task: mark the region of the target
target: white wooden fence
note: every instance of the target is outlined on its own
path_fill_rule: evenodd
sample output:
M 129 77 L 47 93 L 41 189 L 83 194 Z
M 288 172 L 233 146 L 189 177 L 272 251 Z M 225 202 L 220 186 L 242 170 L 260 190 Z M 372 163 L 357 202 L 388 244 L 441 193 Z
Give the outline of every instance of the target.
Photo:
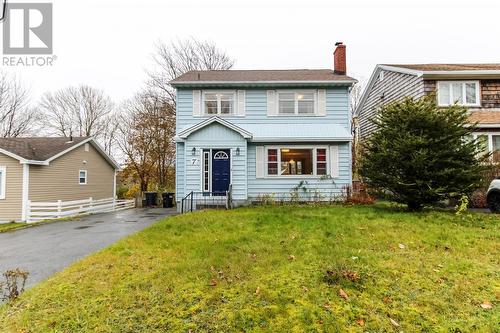
M 50 219 L 55 219 L 79 215 L 82 214 L 89 214 L 116 211 L 135 207 L 135 200 L 119 200 L 111 198 L 96 200 L 89 198 L 89 199 L 70 201 L 42 202 L 28 202 L 27 219 L 27 223 Z

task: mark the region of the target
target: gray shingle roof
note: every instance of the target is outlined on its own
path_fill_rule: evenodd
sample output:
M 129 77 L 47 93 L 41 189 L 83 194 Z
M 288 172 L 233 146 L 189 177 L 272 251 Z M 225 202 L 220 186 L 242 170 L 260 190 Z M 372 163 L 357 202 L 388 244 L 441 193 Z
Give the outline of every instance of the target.
M 89 137 L 75 137 L 70 142 L 68 137 L 30 137 L 28 138 L 0 138 L 0 148 L 28 160 L 40 161 L 44 161 L 80 143 Z
M 199 71 L 190 71 L 185 73 L 170 82 L 174 85 L 190 82 L 256 82 L 299 82 L 308 81 L 312 82 L 323 81 L 329 81 L 333 82 L 340 81 L 354 81 L 356 80 L 346 75 L 336 75 L 332 69 L 298 69 L 296 70 L 221 70 Z

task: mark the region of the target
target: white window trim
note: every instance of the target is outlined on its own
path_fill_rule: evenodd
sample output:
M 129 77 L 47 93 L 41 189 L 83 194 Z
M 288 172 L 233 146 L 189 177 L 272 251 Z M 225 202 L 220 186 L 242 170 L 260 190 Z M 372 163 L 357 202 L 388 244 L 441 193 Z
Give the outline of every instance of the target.
M 492 154 L 493 152 L 493 136 L 500 136 L 500 133 L 494 132 L 474 132 L 472 135 L 474 139 L 477 139 L 478 136 L 486 136 L 488 140 L 487 139 L 488 147 L 488 153 Z M 490 156 L 491 159 L 494 157 Z
M 238 108 L 237 91 L 235 90 L 208 90 L 202 92 L 202 115 L 206 117 L 216 116 L 221 117 L 233 117 L 237 116 L 237 106 Z M 217 114 L 210 114 L 206 113 L 205 104 L 206 99 L 205 98 L 206 94 L 232 94 L 233 96 L 233 104 L 232 113 L 228 114 L 222 114 L 221 111 L 221 107 L 220 98 L 217 99 Z
M 267 178 L 300 179 L 307 178 L 314 179 L 318 179 L 329 175 L 327 170 L 330 170 L 330 155 L 329 151 L 328 146 L 322 145 L 286 145 L 282 146 L 265 146 L 264 163 L 264 177 Z M 300 175 L 281 175 L 281 149 L 313 149 L 313 175 L 306 174 Z M 277 160 L 278 168 L 278 175 L 268 175 L 268 150 L 277 148 L 278 152 Z M 317 149 L 326 149 L 326 165 L 327 175 L 317 175 Z
M 88 183 L 88 174 L 87 170 L 79 170 L 78 177 L 79 185 L 87 185 Z M 83 183 L 79 180 L 81 179 L 80 175 L 83 171 L 85 175 L 85 182 Z
M 440 91 L 439 86 L 443 83 L 460 83 L 462 86 L 463 102 L 457 104 L 459 105 L 469 107 L 481 107 L 481 90 L 480 81 L 476 80 L 459 81 L 449 80 L 442 80 L 436 82 L 438 106 L 445 107 L 453 105 L 453 102 L 451 103 L 442 104 L 440 101 Z M 466 103 L 466 83 L 476 83 L 476 103 Z M 453 89 L 450 89 L 450 100 L 453 101 Z
M 1 178 L 0 198 L 0 200 L 5 200 L 6 198 L 6 183 L 7 179 L 6 175 L 7 169 L 6 171 L 6 166 L 0 166 Z
M 314 117 L 318 116 L 318 94 L 317 90 L 311 89 L 284 89 L 276 91 L 276 109 L 277 107 L 276 115 L 280 117 Z M 314 99 L 314 112 L 309 114 L 304 114 L 298 113 L 298 100 L 297 95 L 302 93 L 303 94 L 309 93 L 313 93 Z M 281 114 L 279 109 L 280 99 L 279 97 L 280 93 L 295 93 L 295 107 L 294 114 Z

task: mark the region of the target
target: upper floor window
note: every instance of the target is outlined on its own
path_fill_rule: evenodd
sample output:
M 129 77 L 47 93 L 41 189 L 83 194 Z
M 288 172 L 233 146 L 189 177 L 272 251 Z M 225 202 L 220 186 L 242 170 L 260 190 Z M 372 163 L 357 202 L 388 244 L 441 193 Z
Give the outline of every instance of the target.
M 278 94 L 278 115 L 314 115 L 316 110 L 315 109 L 316 93 L 309 91 L 297 91 L 293 92 L 287 91 L 279 91 Z
M 235 92 L 205 92 L 204 95 L 204 115 L 231 115 L 235 114 Z
M 456 103 L 460 105 L 469 106 L 480 106 L 480 85 L 478 81 L 440 81 L 437 86 L 438 102 L 439 106 L 448 106 Z

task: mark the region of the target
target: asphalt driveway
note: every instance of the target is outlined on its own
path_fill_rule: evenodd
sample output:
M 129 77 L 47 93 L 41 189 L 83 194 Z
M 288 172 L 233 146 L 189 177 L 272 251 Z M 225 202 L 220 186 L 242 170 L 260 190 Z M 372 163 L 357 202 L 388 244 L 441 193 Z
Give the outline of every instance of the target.
M 20 268 L 29 272 L 27 286 L 31 286 L 45 279 L 76 261 L 102 248 L 107 246 L 128 235 L 143 229 L 160 219 L 175 214 L 175 209 L 133 209 L 110 213 L 92 215 L 79 218 L 73 221 L 62 221 L 4 233 L 0 233 L 0 273 L 9 269 Z

